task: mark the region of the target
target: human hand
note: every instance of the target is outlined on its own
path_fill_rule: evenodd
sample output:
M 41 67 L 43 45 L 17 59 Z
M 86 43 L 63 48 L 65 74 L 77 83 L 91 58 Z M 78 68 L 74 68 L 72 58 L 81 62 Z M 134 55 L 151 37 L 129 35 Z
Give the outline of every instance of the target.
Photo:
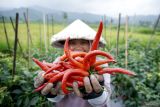
M 61 82 L 56 83 L 58 84 L 49 83 L 41 90 L 41 94 L 43 95 L 47 95 L 47 94 L 51 93 L 52 95 L 63 94 L 62 90 L 60 89 L 61 85 Z M 34 79 L 34 87 L 37 88 L 42 85 L 45 81 L 44 77 L 42 76 L 46 73 L 44 71 L 40 71 L 36 77 Z
M 100 94 L 98 93 L 102 92 L 103 89 L 101 85 L 100 86 L 100 82 L 104 81 L 104 79 L 102 75 L 95 74 L 93 75 L 93 74 L 89 76 L 91 77 L 84 77 L 83 81 L 84 83 L 85 90 L 88 95 L 91 94 L 95 93 L 96 94 Z M 86 95 L 79 90 L 78 85 L 75 81 L 73 84 L 73 89 L 75 94 L 80 97 L 85 97 Z

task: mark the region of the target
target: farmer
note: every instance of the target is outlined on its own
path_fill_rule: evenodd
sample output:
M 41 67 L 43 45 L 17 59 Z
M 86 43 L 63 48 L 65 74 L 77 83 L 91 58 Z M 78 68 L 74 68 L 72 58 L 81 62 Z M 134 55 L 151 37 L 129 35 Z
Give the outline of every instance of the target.
M 84 82 L 85 92 L 80 91 L 78 88 L 78 85 L 75 81 L 73 84 L 73 93 L 67 94 L 69 95 L 64 95 L 60 88 L 61 83 L 60 82 L 56 84 L 48 83 L 46 87 L 41 90 L 41 94 L 47 97 L 48 100 L 55 103 L 55 107 L 95 107 L 93 106 L 100 107 L 109 107 L 109 101 L 111 93 L 110 84 L 110 76 L 109 74 L 97 75 L 91 75 L 88 77 L 84 77 L 83 82 Z M 52 46 L 59 48 L 63 48 L 64 44 L 65 41 L 68 36 L 70 37 L 69 46 L 69 48 L 73 51 L 79 51 L 88 52 L 91 46 L 93 40 L 96 34 L 96 31 L 95 31 L 83 22 L 80 20 L 75 20 L 74 22 L 70 24 L 70 25 L 60 32 L 52 36 L 51 42 Z M 41 71 L 34 80 L 34 84 L 35 88 L 39 87 L 44 81 L 44 79 L 42 75 L 44 74 L 44 71 Z M 105 43 L 104 39 L 101 36 L 99 47 L 104 47 Z M 57 58 L 54 62 L 59 61 L 59 58 Z

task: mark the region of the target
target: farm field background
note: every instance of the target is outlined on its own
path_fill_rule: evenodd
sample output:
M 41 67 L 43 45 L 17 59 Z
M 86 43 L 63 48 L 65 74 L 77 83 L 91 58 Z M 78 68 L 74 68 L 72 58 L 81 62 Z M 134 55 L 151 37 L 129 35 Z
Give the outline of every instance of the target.
M 138 40 L 139 42 L 137 43 L 144 45 L 142 46 L 146 46 L 149 41 L 151 41 L 151 46 L 155 46 L 159 43 L 160 39 L 160 29 L 157 29 L 154 35 L 152 33 L 153 31 L 153 27 L 132 26 L 129 25 L 128 38 L 131 39 Z M 42 23 L 41 24 L 37 23 L 31 23 L 29 24 L 31 35 L 31 36 L 33 43 L 33 48 L 40 48 L 40 34 L 42 38 L 42 43 L 44 46 L 44 32 L 43 27 L 44 27 Z M 117 30 L 117 26 L 113 24 L 111 29 L 109 25 L 106 25 L 106 30 L 105 32 L 103 28 L 103 36 L 106 40 L 108 44 L 106 45 L 109 45 L 114 46 L 116 43 Z M 25 51 L 26 49 L 27 51 L 27 31 L 26 24 L 24 23 L 20 23 L 19 25 L 19 29 L 18 36 L 20 43 Z M 46 32 L 48 32 L 48 34 L 46 34 L 47 38 L 48 46 L 50 46 L 50 38 L 51 38 L 53 34 L 57 33 L 63 29 L 68 24 L 62 24 L 64 23 L 58 24 L 58 23 L 54 25 L 54 32 L 52 32 L 52 28 L 51 23 L 48 27 L 50 29 Z M 0 42 L 0 49 L 1 51 L 7 49 L 7 44 L 4 30 L 3 25 L 3 23 L 0 23 L 0 33 L 1 37 Z M 9 39 L 9 43 L 12 47 L 13 50 L 14 42 L 14 36 L 15 36 L 13 28 L 11 24 L 12 23 L 6 23 L 7 33 Z M 122 44 L 125 42 L 125 29 L 124 25 L 122 25 L 120 30 L 119 39 L 119 43 Z M 90 24 L 90 26 L 96 30 L 97 30 L 98 24 Z M 150 39 L 152 35 L 153 35 L 152 42 Z M 39 30 L 40 28 L 41 25 L 41 31 Z M 46 27 L 48 26 L 44 26 Z
M 19 46 L 17 51 L 16 72 L 14 76 L 12 76 L 13 57 L 14 35 L 14 31 L 12 27 L 11 23 L 7 22 L 6 25 L 9 41 L 12 50 L 9 51 L 8 48 L 4 31 L 3 27 L 3 23 L 0 23 L 0 106 L 12 106 L 27 107 L 31 106 L 40 107 L 50 107 L 53 105 L 45 99 L 46 98 L 38 93 L 31 93 L 34 89 L 33 84 L 33 79 L 37 70 L 40 70 L 39 67 L 34 64 L 31 59 L 33 57 L 37 58 L 42 61 L 45 60 L 51 62 L 59 55 L 63 54 L 63 50 L 52 48 L 49 44 L 50 39 L 53 34 L 52 26 L 50 23 L 48 27 L 49 28 L 47 36 L 48 52 L 45 53 L 43 24 L 41 23 L 41 34 L 39 28 L 40 28 L 40 24 L 36 22 L 29 23 L 31 35 L 33 43 L 30 48 L 31 54 L 30 58 L 29 67 L 28 66 L 28 56 L 27 37 L 27 33 L 26 24 L 22 22 L 19 23 L 19 31 L 18 35 L 19 41 L 24 51 L 25 55 L 22 55 Z M 137 77 L 132 77 L 121 75 L 112 76 L 112 84 L 115 88 L 113 92 L 112 98 L 119 96 L 124 100 L 124 104 L 128 107 L 145 107 L 149 105 L 158 107 L 160 104 L 160 28 L 159 24 L 157 28 L 155 33 L 153 35 L 153 26 L 137 26 L 129 25 L 128 34 L 128 65 L 127 69 L 129 69 L 137 73 Z M 110 53 L 115 57 L 116 55 L 116 45 L 117 25 L 112 25 L 112 28 L 106 24 L 106 31 L 103 30 L 103 36 L 107 42 L 106 48 L 102 49 Z M 119 54 L 117 58 L 117 63 L 109 66 L 113 67 L 120 67 L 125 68 L 125 25 L 121 25 L 120 33 L 119 37 Z M 58 23 L 54 23 L 54 34 L 60 31 L 69 24 Z M 99 24 L 89 24 L 93 29 L 97 30 Z M 42 37 L 42 50 L 40 50 L 40 34 Z

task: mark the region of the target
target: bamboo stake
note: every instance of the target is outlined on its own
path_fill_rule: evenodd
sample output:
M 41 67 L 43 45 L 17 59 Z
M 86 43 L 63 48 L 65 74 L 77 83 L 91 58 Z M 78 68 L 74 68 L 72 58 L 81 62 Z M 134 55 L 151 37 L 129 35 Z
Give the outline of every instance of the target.
M 125 67 L 127 70 L 128 62 L 128 16 L 126 16 L 126 20 L 125 31 Z
M 27 35 L 28 35 L 32 45 L 33 46 L 32 38 L 31 35 L 29 27 L 29 21 L 28 12 L 28 8 L 27 11 L 27 16 L 24 12 L 24 16 L 27 29 Z
M 132 22 L 131 30 L 129 35 L 132 35 L 134 31 L 136 20 L 136 13 L 133 17 L 135 18 L 133 18 L 134 20 Z
M 116 48 L 116 60 L 118 58 L 119 48 L 119 38 L 120 26 L 121 17 L 121 13 L 119 13 L 118 28 L 117 31 L 117 35 Z
M 45 13 L 43 16 L 43 23 L 44 27 L 43 25 L 44 29 L 44 37 L 45 49 L 46 54 L 48 51 L 47 44 L 46 31 L 46 26 L 45 17 Z
M 111 46 L 111 42 L 112 32 L 112 24 L 113 20 L 111 18 L 110 25 L 110 34 L 108 38 L 108 44 L 110 46 L 108 46 L 110 50 Z
M 106 34 L 106 15 L 104 15 L 104 36 L 106 41 L 107 41 Z
M 40 38 L 40 50 L 42 53 L 42 37 L 41 26 L 41 22 L 39 22 L 39 26 Z
M 54 35 L 54 19 L 52 14 L 52 35 Z
M 25 23 L 26 21 L 27 33 L 27 37 L 28 51 L 28 68 L 30 68 L 30 41 L 32 44 L 32 39 L 31 38 L 29 26 L 28 21 L 28 8 L 27 11 L 27 16 L 24 12 Z
M 8 36 L 6 28 L 5 21 L 4 17 L 2 16 L 3 23 L 4 29 L 5 34 L 8 47 L 9 51 L 11 49 L 10 46 Z
M 48 41 L 47 45 L 48 47 L 47 48 L 49 49 L 49 42 L 50 44 L 49 39 L 49 16 L 47 14 L 46 17 L 47 21 L 46 19 L 47 23 L 46 22 L 47 26 L 47 30 L 46 28 L 47 32 L 47 43 Z
M 20 14 L 16 13 L 16 20 L 15 33 L 15 39 L 14 46 L 14 50 L 13 57 L 14 55 L 13 60 L 13 69 L 12 76 L 14 77 L 16 69 L 16 55 L 17 49 L 18 35 L 18 25 L 19 15 Z
M 152 33 L 149 39 L 149 40 L 147 47 L 147 51 L 149 49 L 154 35 L 156 31 L 156 29 L 160 20 L 160 13 L 154 25 Z
M 11 16 L 10 19 L 12 26 L 14 30 L 14 32 L 16 32 L 15 29 L 16 30 Z M 23 53 L 23 50 L 19 40 L 19 38 L 17 38 L 18 40 L 18 44 L 22 53 Z

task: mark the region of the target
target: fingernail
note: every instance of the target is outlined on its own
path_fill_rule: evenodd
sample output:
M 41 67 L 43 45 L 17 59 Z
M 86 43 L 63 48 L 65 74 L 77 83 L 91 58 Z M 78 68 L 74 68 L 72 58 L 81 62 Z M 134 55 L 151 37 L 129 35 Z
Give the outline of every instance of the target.
M 89 82 L 90 82 L 90 79 L 88 77 L 84 77 L 84 80 L 82 81 Z
M 94 79 L 95 77 L 92 73 L 90 76 L 91 79 Z
M 73 82 L 73 84 L 76 88 L 78 86 L 77 82 Z

